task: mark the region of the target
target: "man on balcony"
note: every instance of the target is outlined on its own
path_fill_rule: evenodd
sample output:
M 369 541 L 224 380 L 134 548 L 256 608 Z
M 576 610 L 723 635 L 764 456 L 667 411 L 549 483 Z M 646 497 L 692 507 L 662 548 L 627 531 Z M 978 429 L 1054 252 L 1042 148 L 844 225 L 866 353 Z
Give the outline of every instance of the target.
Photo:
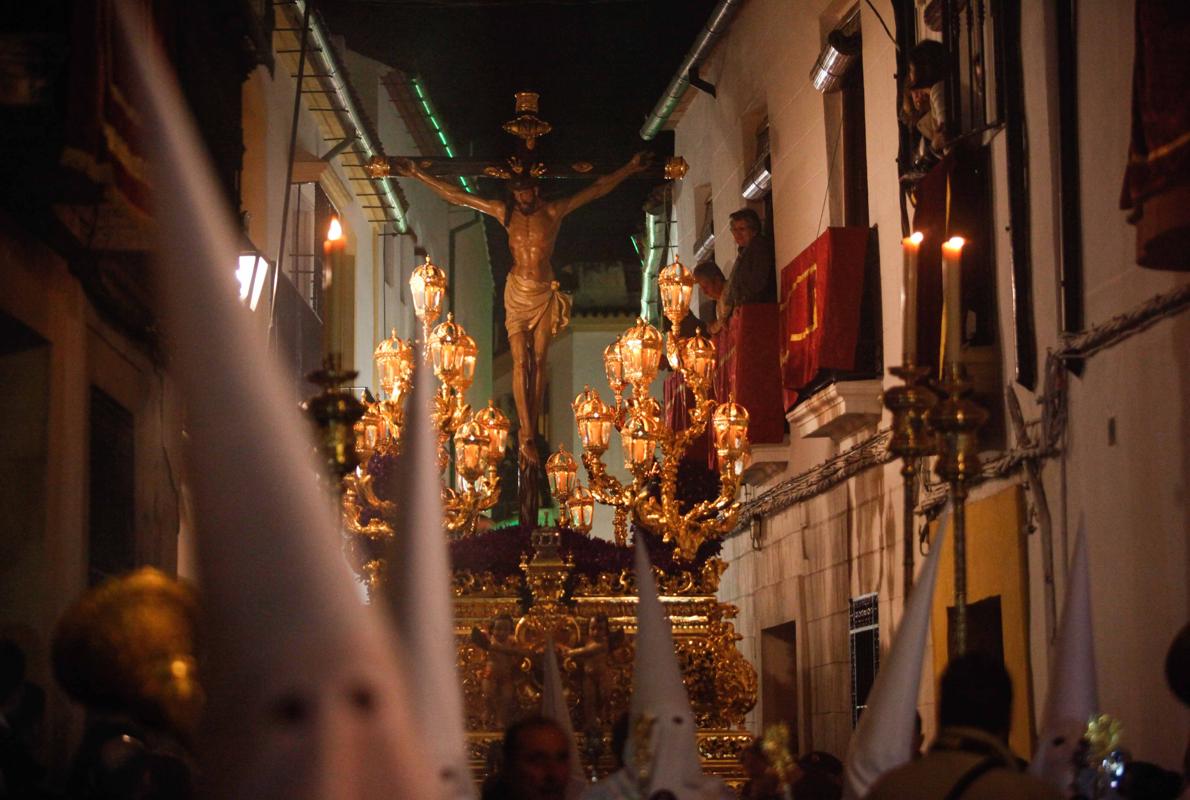
M 738 255 L 723 291 L 722 296 L 717 302 L 717 321 L 712 325 L 711 332 L 716 332 L 724 326 L 737 306 L 752 303 L 773 303 L 777 301 L 775 261 L 772 241 L 761 233 L 761 225 L 759 215 L 750 208 L 744 208 L 730 214 L 730 229 L 738 249 Z

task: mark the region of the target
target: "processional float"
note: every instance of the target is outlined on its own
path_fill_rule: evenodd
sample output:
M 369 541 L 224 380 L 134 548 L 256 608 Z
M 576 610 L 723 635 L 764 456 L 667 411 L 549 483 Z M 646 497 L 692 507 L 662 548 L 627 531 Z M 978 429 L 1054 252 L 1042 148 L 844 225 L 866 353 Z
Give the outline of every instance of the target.
M 485 773 L 493 747 L 510 721 L 540 709 L 543 655 L 548 642 L 554 642 L 585 768 L 594 778 L 612 770 L 611 726 L 628 708 L 631 691 L 637 596 L 629 524 L 649 545 L 659 590 L 673 624 L 676 647 L 699 728 L 698 743 L 705 770 L 742 783 L 739 755 L 752 739 L 742 726 L 757 697 L 757 673 L 736 648 L 735 607 L 715 598 L 726 563 L 717 557 L 719 542 L 737 524 L 739 479 L 748 462 L 747 412 L 730 398 L 718 402 L 711 397 L 716 358 L 714 343 L 700 333 L 683 338 L 676 333 L 688 313 L 694 280 L 689 270 L 677 261 L 661 273 L 658 286 L 673 330 L 665 334 L 640 319 L 606 348 L 604 363 L 614 402 L 607 404 L 588 386 L 573 403 L 588 486 L 578 480 L 578 461 L 563 449 L 546 459 L 546 475 L 561 513 L 557 527 L 492 529 L 483 517 L 497 502 L 501 488 L 496 469 L 507 447 L 510 421 L 493 403 L 474 413 L 465 399 L 478 358 L 476 343 L 450 315 L 439 324 L 447 276 L 427 258 L 409 280 L 425 354 L 440 384 L 429 421 L 408 418 L 402 404 L 412 385 L 416 347 L 394 334 L 374 351 L 380 387 L 358 401 L 342 386 L 348 373 L 327 368 L 323 394 L 308 403 L 321 428 L 325 460 L 341 478 L 345 547 L 370 596 L 379 596 L 387 578 L 385 559 L 400 511 L 390 486 L 404 426 L 430 423 L 438 435 L 445 531 L 451 547 L 458 655 L 472 763 L 478 777 Z M 700 497 L 685 497 L 677 476 L 689 448 L 709 431 L 717 463 L 715 487 Z M 689 393 L 684 419 L 668 419 L 648 391 L 664 356 Z M 615 510 L 615 542 L 590 537 L 595 501 Z M 614 430 L 620 434 L 629 480 L 617 480 L 602 461 Z M 518 112 L 527 117 L 537 110 L 518 98 Z

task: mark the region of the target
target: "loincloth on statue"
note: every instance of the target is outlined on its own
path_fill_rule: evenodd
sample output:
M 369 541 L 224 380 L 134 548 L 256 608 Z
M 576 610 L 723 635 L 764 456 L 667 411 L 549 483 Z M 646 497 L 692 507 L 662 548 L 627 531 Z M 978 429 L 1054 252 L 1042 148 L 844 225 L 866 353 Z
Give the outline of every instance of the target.
M 505 325 L 509 334 L 536 331 L 541 324 L 548 324 L 551 336 L 555 336 L 569 323 L 571 308 L 571 297 L 559 290 L 557 281 L 538 281 L 509 273 L 504 292 L 504 300 L 506 315 Z

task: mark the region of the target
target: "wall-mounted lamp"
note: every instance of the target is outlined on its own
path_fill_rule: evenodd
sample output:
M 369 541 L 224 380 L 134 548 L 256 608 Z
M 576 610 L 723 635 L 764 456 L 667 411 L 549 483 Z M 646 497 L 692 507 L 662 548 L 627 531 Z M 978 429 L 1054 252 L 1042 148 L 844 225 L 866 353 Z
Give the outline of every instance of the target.
M 772 178 L 770 157 L 766 151 L 757 160 L 746 177 L 742 189 L 742 196 L 748 200 L 757 200 L 765 196 L 770 190 Z
M 239 298 L 241 302 L 247 302 L 251 310 L 255 311 L 261 296 L 270 267 L 268 260 L 258 251 L 246 245 L 244 250 L 239 255 L 235 275 L 239 285 Z
M 837 29 L 828 34 L 826 44 L 811 71 L 809 77 L 815 89 L 822 93 L 827 93 L 841 88 L 845 76 L 859 58 L 862 42 L 859 34 L 847 35 Z

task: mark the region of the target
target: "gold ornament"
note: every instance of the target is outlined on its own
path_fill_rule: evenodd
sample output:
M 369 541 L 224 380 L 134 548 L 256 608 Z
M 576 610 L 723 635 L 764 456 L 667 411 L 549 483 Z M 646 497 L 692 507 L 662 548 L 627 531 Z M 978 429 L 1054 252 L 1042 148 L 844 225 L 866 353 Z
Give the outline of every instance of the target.
M 1122 725 L 1120 721 L 1107 714 L 1103 714 L 1089 718 L 1084 737 L 1088 745 L 1088 755 L 1093 762 L 1101 761 L 1111 753 L 1119 748 L 1122 735 Z
M 55 677 L 71 697 L 86 706 L 128 712 L 147 724 L 160 724 L 186 740 L 194 734 L 204 701 L 198 666 L 202 647 L 200 609 L 194 589 L 149 566 L 108 580 L 84 593 L 61 617 L 53 634 L 52 655 Z

